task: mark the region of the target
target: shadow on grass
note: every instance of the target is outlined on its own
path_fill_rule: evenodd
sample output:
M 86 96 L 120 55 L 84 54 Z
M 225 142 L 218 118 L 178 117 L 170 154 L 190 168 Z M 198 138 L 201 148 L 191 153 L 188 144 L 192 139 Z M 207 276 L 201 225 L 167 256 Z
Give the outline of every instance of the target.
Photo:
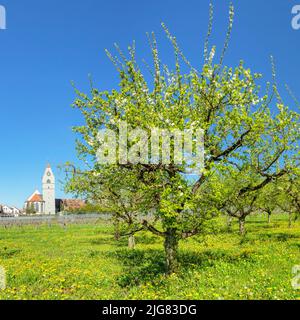
M 7 259 L 11 258 L 19 254 L 22 250 L 20 249 L 10 249 L 5 247 L 2 249 L 0 249 L 0 258 Z
M 278 223 L 276 222 L 272 222 L 268 224 L 267 223 L 262 225 L 260 225 L 258 229 L 253 229 L 250 231 L 255 232 L 259 232 L 259 229 L 270 229 L 270 230 L 272 229 L 281 227 L 282 226 Z
M 160 275 L 164 275 L 166 271 L 165 260 L 165 256 L 162 250 L 147 249 L 141 250 L 134 250 L 122 249 L 108 254 L 118 259 L 123 264 L 124 272 L 122 276 L 118 278 L 118 283 L 121 287 L 125 287 L 135 285 L 139 285 L 146 282 L 152 281 Z M 207 250 L 203 252 L 187 252 L 179 251 L 178 258 L 180 266 L 179 274 L 188 271 L 186 270 L 198 269 L 202 269 L 214 266 L 219 260 L 228 263 L 237 263 L 242 260 L 254 261 L 254 252 L 244 251 L 236 253 L 223 250 Z
M 300 250 L 300 243 L 293 243 L 290 245 Z
M 128 244 L 128 236 L 121 236 L 119 240 L 115 240 L 113 236 L 112 237 L 110 233 L 110 236 L 104 237 L 95 238 L 88 241 L 93 245 L 109 245 L 119 247 L 126 247 Z M 149 235 L 144 233 L 139 233 L 141 234 L 135 235 L 136 244 L 154 244 L 159 243 L 159 241 L 158 237 Z
M 241 237 L 240 241 L 240 245 L 247 244 L 252 244 L 254 245 L 257 241 L 262 242 L 266 242 L 270 241 L 277 242 L 286 242 L 293 239 L 299 239 L 300 237 L 297 235 L 292 234 L 288 233 L 265 233 L 263 234 L 259 233 L 249 233 L 242 237 Z
M 247 224 L 250 225 L 256 225 L 260 224 L 258 225 L 263 225 L 267 223 L 266 220 L 260 219 L 262 220 L 249 220 L 251 219 L 247 220 Z
M 113 246 L 122 247 L 127 246 L 128 242 L 128 239 L 124 237 L 120 238 L 120 240 L 115 240 L 114 237 L 110 236 L 111 237 L 106 237 L 96 238 L 88 241 L 93 245 L 109 245 Z
M 258 236 L 259 240 L 266 241 L 273 240 L 271 241 L 285 242 L 291 239 L 296 239 L 300 238 L 298 235 L 296 235 L 288 233 L 274 233 L 270 234 L 261 234 Z

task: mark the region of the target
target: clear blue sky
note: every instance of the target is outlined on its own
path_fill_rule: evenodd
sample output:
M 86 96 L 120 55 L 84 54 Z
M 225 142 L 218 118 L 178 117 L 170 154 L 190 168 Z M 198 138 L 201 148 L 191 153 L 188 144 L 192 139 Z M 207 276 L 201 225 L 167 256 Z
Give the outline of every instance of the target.
M 23 202 L 36 188 L 41 189 L 40 180 L 45 166 L 49 161 L 57 174 L 56 166 L 69 160 L 74 161 L 76 157 L 74 147 L 74 136 L 71 130 L 72 125 L 80 123 L 80 115 L 70 107 L 74 97 L 70 81 L 74 80 L 78 87 L 85 90 L 88 86 L 88 74 L 92 73 L 96 85 L 101 89 L 110 89 L 117 84 L 118 79 L 114 69 L 104 52 L 105 48 L 112 49 L 115 41 L 125 48 L 135 38 L 139 56 L 150 60 L 145 33 L 149 31 L 156 31 L 160 50 L 165 62 L 173 63 L 173 59 L 168 42 L 161 31 L 160 23 L 164 21 L 176 36 L 182 48 L 193 64 L 200 66 L 202 61 L 203 43 L 207 28 L 209 0 L 154 0 L 150 1 L 138 0 L 122 1 L 80 0 L 0 0 L 0 5 L 5 5 L 7 12 L 7 31 L 0 30 L 0 106 L 1 134 L 0 145 L 1 149 L 0 164 L 0 203 L 22 206 Z M 257 72 L 262 72 L 269 80 L 270 74 L 269 55 L 273 54 L 276 58 L 278 73 L 278 81 L 283 84 L 287 82 L 300 99 L 300 31 L 293 30 L 291 26 L 291 8 L 300 1 L 272 0 L 244 0 L 235 2 L 236 14 L 234 29 L 226 63 L 234 66 L 242 58 L 247 65 Z M 215 0 L 215 19 L 213 41 L 220 49 L 224 40 L 228 16 L 228 0 Z M 57 186 L 57 197 L 62 196 L 61 186 Z

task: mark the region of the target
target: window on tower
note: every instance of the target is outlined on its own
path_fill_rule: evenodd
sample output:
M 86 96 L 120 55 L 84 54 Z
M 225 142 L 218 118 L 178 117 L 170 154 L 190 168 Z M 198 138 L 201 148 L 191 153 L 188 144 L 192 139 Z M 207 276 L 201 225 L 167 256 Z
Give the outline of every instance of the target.
M 51 184 L 51 180 L 47 180 L 47 184 Z

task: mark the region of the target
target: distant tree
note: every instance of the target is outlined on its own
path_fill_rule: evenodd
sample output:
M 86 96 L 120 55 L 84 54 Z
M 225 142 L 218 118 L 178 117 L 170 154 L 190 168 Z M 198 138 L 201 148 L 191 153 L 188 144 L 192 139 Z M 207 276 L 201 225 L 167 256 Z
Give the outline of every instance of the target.
M 26 214 L 34 214 L 38 213 L 36 211 L 33 203 L 28 203 L 30 204 L 27 204 L 26 208 L 25 212 L 26 210 Z
M 288 225 L 291 229 L 293 220 L 296 221 L 300 216 L 300 178 L 298 168 L 294 172 L 287 176 L 282 178 L 278 186 L 280 193 L 278 197 L 278 205 L 283 213 L 288 213 L 289 219 Z
M 279 209 L 279 202 L 278 204 L 280 193 L 281 195 L 280 189 L 279 191 L 278 181 L 271 183 L 260 191 L 258 199 L 258 209 L 262 212 L 267 214 L 267 222 L 270 223 L 271 221 L 271 216 L 275 211 Z
M 253 213 L 257 212 L 260 208 L 260 198 L 268 186 L 272 184 L 272 179 L 267 182 L 259 175 L 256 165 L 254 162 L 255 160 L 249 155 L 249 159 L 242 164 L 235 164 L 234 167 L 228 167 L 222 174 L 222 194 L 220 206 L 230 219 L 235 218 L 239 221 L 239 231 L 242 236 L 246 233 L 246 229 L 245 225 L 247 217 Z M 286 172 L 282 168 L 279 172 L 273 173 L 273 180 L 281 176 Z M 250 186 L 255 186 L 255 190 Z
M 278 187 L 279 182 L 290 176 L 299 166 L 297 153 L 299 137 L 298 122 L 298 116 L 279 106 L 280 113 L 272 115 L 266 111 L 266 116 L 263 121 L 265 130 L 260 137 L 252 141 L 251 145 L 235 159 L 229 158 L 226 161 L 228 166 L 220 166 L 218 173 L 220 182 L 220 186 L 216 185 L 217 188 L 222 188 L 222 193 L 221 202 L 219 206 L 225 210 L 230 217 L 234 217 L 239 220 L 240 232 L 243 236 L 245 232 L 245 225 L 246 217 L 255 212 L 262 210 L 266 211 L 270 216 L 278 204 L 278 197 L 280 193 L 284 196 Z M 285 117 L 291 121 L 283 120 Z M 275 197 L 271 201 L 270 197 Z
M 226 205 L 226 211 L 229 216 L 229 217 L 233 217 L 238 219 L 239 225 L 239 229 L 240 235 L 245 235 L 246 231 L 245 226 L 246 219 L 250 214 L 254 212 L 255 208 L 255 204 L 257 197 L 257 195 L 248 195 L 248 196 L 241 198 L 239 198 L 239 201 L 235 203 L 231 203 L 230 200 Z
M 115 238 L 117 241 L 121 237 L 128 236 L 128 247 L 132 249 L 135 247 L 135 233 L 142 230 L 141 222 L 139 218 L 142 213 L 143 202 L 146 200 L 138 187 L 139 181 L 133 173 L 125 168 L 112 167 L 110 170 L 106 170 L 105 174 L 101 173 L 95 175 L 93 171 L 77 171 L 74 175 L 74 171 L 65 188 L 67 192 L 72 192 L 85 197 L 98 204 L 97 205 L 102 212 L 110 213 L 115 227 Z M 72 171 L 67 169 L 67 173 Z M 68 164 L 67 168 L 71 168 Z

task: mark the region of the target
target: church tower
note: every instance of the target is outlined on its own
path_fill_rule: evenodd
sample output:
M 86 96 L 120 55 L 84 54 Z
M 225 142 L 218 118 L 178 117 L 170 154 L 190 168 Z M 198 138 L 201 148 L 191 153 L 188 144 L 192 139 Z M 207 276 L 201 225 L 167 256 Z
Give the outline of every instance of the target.
M 44 204 L 45 202 L 44 209 L 44 214 L 49 215 L 53 215 L 56 213 L 55 206 L 55 178 L 51 168 L 49 164 L 46 169 L 42 180 L 43 198 Z

